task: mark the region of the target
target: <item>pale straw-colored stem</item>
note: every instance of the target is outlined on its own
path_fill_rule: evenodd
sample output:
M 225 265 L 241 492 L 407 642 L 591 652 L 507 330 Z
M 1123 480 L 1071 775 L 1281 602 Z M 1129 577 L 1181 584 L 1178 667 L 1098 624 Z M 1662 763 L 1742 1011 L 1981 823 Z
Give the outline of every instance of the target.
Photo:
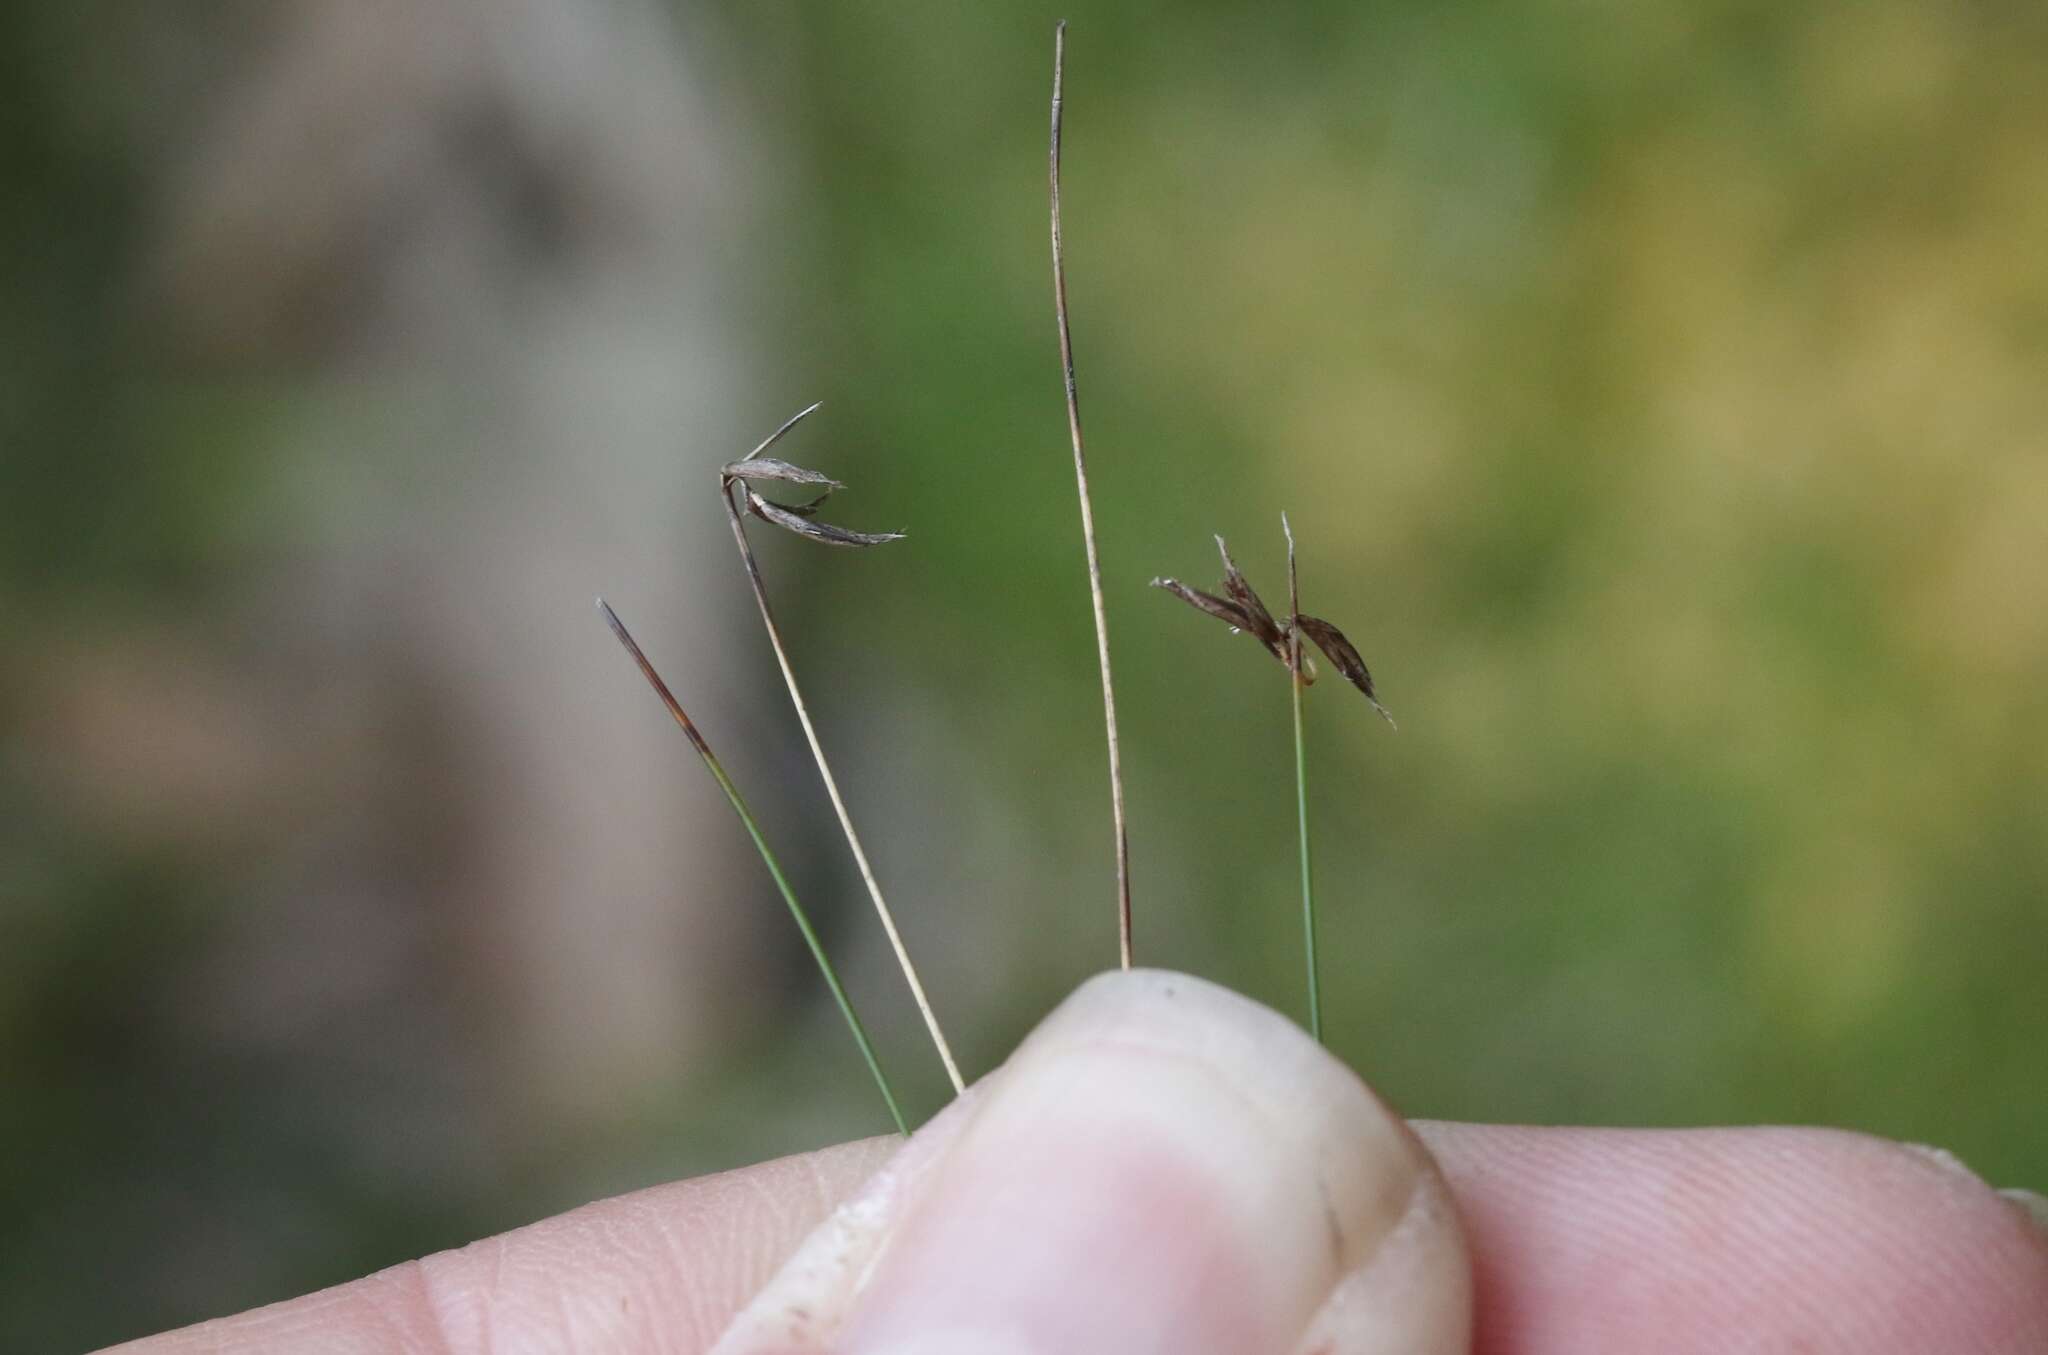
M 1051 106 L 1050 163 L 1050 216 L 1055 298 L 1067 415 L 1075 466 L 1096 636 L 1105 719 L 1115 840 L 1120 965 L 1128 970 L 1133 964 L 1129 847 L 1105 603 L 1078 401 L 1064 277 L 1060 188 L 1064 42 L 1066 25 L 1063 20 L 1056 25 L 1055 65 Z
M 787 689 L 832 806 L 888 940 L 956 1094 L 964 1089 L 963 1079 L 852 822 L 791 665 L 734 497 L 731 483 L 722 487 L 721 496 L 769 639 Z M 749 456 L 757 455 L 818 405 L 813 405 L 785 424 Z

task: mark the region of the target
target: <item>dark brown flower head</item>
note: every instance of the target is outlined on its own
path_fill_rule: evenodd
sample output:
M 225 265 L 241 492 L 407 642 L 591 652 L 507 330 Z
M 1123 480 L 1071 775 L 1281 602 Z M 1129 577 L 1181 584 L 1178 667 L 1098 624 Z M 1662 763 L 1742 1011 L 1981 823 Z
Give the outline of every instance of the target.
M 1224 566 L 1223 590 L 1227 597 L 1207 593 L 1170 578 L 1154 578 L 1151 585 L 1167 591 L 1202 612 L 1221 621 L 1233 629 L 1251 634 L 1286 668 L 1292 669 L 1293 634 L 1277 621 L 1232 559 L 1221 536 L 1215 538 Z M 1360 690 L 1376 711 L 1392 725 L 1395 720 L 1377 698 L 1372 676 L 1359 651 L 1337 627 L 1326 620 L 1294 611 L 1291 627 L 1316 645 L 1345 679 Z M 1303 685 L 1314 682 L 1314 666 L 1307 654 L 1301 655 Z

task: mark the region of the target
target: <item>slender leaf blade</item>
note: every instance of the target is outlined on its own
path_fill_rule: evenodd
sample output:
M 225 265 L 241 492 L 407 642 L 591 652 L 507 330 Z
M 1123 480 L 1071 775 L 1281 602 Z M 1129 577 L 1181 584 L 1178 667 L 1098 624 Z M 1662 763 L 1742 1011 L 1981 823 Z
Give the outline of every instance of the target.
M 1297 615 L 1295 619 L 1303 634 L 1307 635 L 1327 657 L 1340 674 L 1360 690 L 1378 713 L 1391 724 L 1395 723 L 1390 713 L 1377 697 L 1372 676 L 1359 651 L 1335 625 L 1323 619 L 1306 615 Z
M 1252 620 L 1237 605 L 1171 578 L 1154 578 L 1150 585 L 1168 592 L 1200 611 L 1221 621 L 1237 631 L 1250 631 L 1253 627 Z

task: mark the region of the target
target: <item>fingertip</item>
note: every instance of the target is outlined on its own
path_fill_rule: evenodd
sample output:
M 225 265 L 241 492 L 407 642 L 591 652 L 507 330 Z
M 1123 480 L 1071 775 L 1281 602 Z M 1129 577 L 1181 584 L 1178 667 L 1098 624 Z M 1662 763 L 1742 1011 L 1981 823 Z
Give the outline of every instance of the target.
M 1042 1023 L 998 1073 L 973 1090 L 978 1103 L 923 1129 L 888 1168 L 804 1245 L 714 1348 L 723 1355 L 783 1355 L 789 1351 L 1019 1355 L 1166 1352 L 1197 1355 L 1293 1350 L 1306 1330 L 1318 1355 L 1366 1355 L 1394 1339 L 1412 1353 L 1462 1351 L 1469 1322 L 1465 1260 L 1454 1214 L 1422 1146 L 1354 1075 L 1286 1018 L 1222 987 L 1176 973 L 1130 970 L 1088 980 Z

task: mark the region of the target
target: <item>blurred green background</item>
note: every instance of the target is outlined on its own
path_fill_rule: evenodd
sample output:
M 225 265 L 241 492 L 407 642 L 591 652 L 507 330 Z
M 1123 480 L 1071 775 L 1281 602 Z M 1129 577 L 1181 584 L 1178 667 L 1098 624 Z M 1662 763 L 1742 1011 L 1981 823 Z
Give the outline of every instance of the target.
M 7 19 L 0 327 L 0 1346 L 73 1350 L 287 1296 L 615 1191 L 886 1129 L 879 1103 L 739 830 L 587 608 L 611 594 L 764 811 L 918 1114 L 945 1090 L 826 812 L 731 558 L 707 473 L 812 398 L 828 402 L 787 451 L 852 483 L 838 519 L 911 537 L 858 558 L 761 540 L 827 744 L 963 1063 L 980 1072 L 1116 945 L 1099 701 L 1050 306 L 1043 193 L 1052 11 L 951 5 L 467 6 L 452 0 L 121 6 L 96 0 Z M 1282 508 L 1301 538 L 1304 607 L 1344 625 L 1372 663 L 1400 733 L 1332 683 L 1308 705 L 1330 1042 L 1411 1115 L 1641 1125 L 1807 1121 L 1944 1145 L 2002 1186 L 2048 1181 L 2048 833 L 2048 12 L 2022 3 L 1075 5 L 1068 69 L 1067 261 L 1127 757 L 1139 954 L 1301 1011 L 1286 679 L 1255 647 L 1143 586 L 1156 573 L 1211 584 L 1217 531 L 1270 599 L 1283 591 Z

